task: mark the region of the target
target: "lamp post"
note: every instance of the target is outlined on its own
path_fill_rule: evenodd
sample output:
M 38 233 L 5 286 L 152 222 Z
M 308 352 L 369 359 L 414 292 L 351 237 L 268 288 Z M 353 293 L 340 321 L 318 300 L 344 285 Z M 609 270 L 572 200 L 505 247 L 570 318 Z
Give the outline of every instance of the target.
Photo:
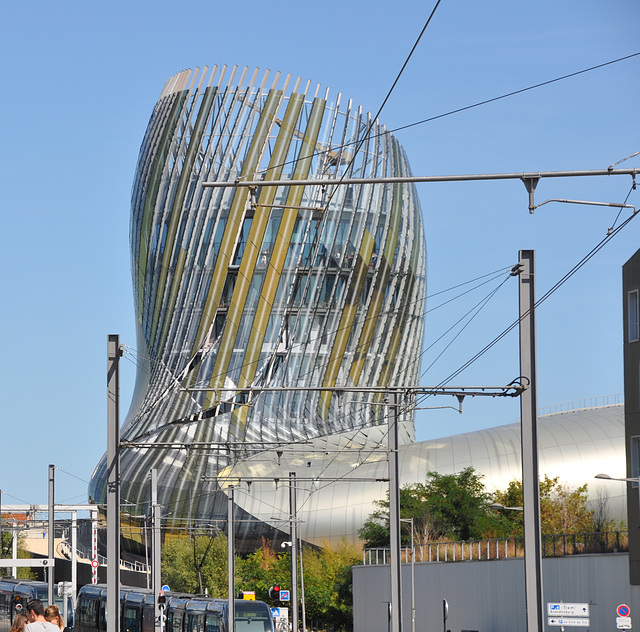
M 405 519 L 399 518 L 400 522 L 405 522 L 410 523 L 411 527 L 411 628 L 412 632 L 415 632 L 415 567 L 414 562 L 415 558 L 414 537 L 414 518 L 409 518 Z
M 499 509 L 506 510 L 523 512 L 523 507 L 508 507 L 496 502 L 497 503 L 492 503 L 489 507 L 489 508 L 494 509 Z
M 640 476 L 636 477 L 613 477 L 608 474 L 604 473 L 599 473 L 593 478 L 604 480 L 617 481 L 622 482 L 626 482 L 634 484 L 637 488 L 638 492 L 638 497 L 639 507 L 640 509 Z

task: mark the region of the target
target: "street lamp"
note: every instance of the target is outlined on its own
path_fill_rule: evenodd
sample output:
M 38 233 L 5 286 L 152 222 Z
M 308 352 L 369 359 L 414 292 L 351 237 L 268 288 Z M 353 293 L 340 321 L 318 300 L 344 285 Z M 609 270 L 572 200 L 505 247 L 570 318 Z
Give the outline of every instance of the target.
M 489 508 L 494 509 L 499 509 L 506 510 L 523 512 L 523 507 L 511 507 L 505 506 L 499 503 L 495 502 L 490 505 Z
M 598 473 L 594 478 L 598 479 L 615 481 L 626 482 L 634 483 L 638 490 L 638 494 L 639 508 L 640 506 L 640 476 L 636 477 L 622 477 L 618 478 L 616 477 L 612 477 L 605 473 Z
M 413 518 L 404 519 L 400 518 L 400 522 L 405 522 L 410 523 L 411 527 L 411 628 L 412 632 L 415 632 L 415 569 L 414 562 L 415 558 L 414 537 L 414 522 Z

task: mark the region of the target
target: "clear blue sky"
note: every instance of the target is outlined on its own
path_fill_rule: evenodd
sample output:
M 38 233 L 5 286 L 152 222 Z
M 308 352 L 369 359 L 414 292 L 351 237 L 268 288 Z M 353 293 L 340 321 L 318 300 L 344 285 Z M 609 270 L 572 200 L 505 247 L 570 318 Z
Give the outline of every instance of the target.
M 0 370 L 0 406 L 4 444 L 0 468 L 2 502 L 46 503 L 48 463 L 57 465 L 57 501 L 85 502 L 88 477 L 106 447 L 106 337 L 119 332 L 122 343 L 136 349 L 128 241 L 130 191 L 138 152 L 150 114 L 165 80 L 183 68 L 224 63 L 275 69 L 323 84 L 373 112 L 377 111 L 434 5 L 418 1 L 232 2 L 197 1 L 27 2 L 5 3 L 0 29 L 2 72 L 0 179 L 3 359 Z M 636 0 L 542 0 L 534 4 L 506 1 L 443 0 L 380 118 L 390 130 L 640 51 L 640 6 Z M 638 118 L 640 56 L 617 64 L 398 132 L 416 175 L 601 169 L 640 150 Z M 429 295 L 516 262 L 518 249 L 536 249 L 538 296 L 543 294 L 603 238 L 618 212 L 613 209 L 549 204 L 530 216 L 523 184 L 506 182 L 419 185 L 427 235 Z M 638 218 L 542 306 L 538 312 L 539 406 L 622 391 L 621 266 L 640 246 Z M 517 282 L 510 280 L 423 377 L 423 385 L 438 384 L 504 329 L 517 316 Z M 466 401 L 464 415 L 448 410 L 419 412 L 417 438 L 432 438 L 510 422 L 518 415 L 517 401 Z M 535 192 L 538 201 L 553 197 L 622 203 L 630 190 L 630 177 L 544 180 Z M 453 384 L 506 384 L 518 375 L 517 337 L 513 333 L 456 379 Z M 428 315 L 426 341 L 430 345 L 496 284 L 492 284 Z M 128 408 L 135 372 L 129 355 L 122 363 L 122 418 Z M 443 342 L 424 353 L 428 367 L 444 348 Z M 640 205 L 640 193 L 632 192 L 628 203 Z M 640 166 L 638 156 L 620 166 Z M 440 406 L 452 403 L 440 398 L 428 403 Z

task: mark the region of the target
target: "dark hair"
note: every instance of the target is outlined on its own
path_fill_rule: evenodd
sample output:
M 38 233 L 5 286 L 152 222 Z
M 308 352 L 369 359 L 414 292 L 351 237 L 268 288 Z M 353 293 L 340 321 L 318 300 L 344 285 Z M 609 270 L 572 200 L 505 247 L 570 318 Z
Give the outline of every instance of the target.
M 39 599 L 31 599 L 27 604 L 27 612 L 33 611 L 37 616 L 44 616 L 44 607 L 43 602 Z

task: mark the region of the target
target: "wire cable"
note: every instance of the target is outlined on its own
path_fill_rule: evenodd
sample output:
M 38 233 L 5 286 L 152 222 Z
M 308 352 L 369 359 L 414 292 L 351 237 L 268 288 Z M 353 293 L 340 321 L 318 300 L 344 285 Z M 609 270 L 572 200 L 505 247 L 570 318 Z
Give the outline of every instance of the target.
M 534 310 L 542 304 L 552 295 L 592 258 L 624 228 L 625 228 L 630 221 L 636 217 L 637 213 L 633 213 L 622 224 L 608 234 L 540 298 L 534 303 Z M 504 330 L 482 349 L 471 358 L 443 380 L 439 384 L 443 385 L 456 377 L 475 362 L 494 346 L 515 328 L 527 314 L 524 314 L 513 322 Z

